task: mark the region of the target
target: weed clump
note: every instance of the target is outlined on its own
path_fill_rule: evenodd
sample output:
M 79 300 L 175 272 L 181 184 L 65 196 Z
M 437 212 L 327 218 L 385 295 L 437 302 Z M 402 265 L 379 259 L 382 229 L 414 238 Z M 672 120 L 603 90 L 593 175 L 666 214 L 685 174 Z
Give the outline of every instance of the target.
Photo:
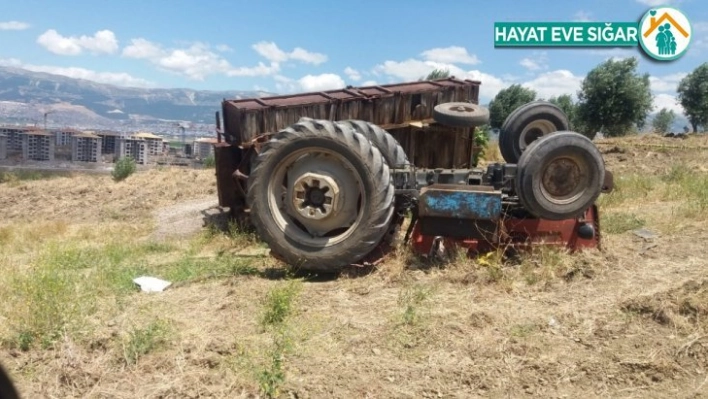
M 131 156 L 127 156 L 118 160 L 112 172 L 112 176 L 115 181 L 121 181 L 125 179 L 131 175 L 136 172 L 137 168 L 135 160 Z

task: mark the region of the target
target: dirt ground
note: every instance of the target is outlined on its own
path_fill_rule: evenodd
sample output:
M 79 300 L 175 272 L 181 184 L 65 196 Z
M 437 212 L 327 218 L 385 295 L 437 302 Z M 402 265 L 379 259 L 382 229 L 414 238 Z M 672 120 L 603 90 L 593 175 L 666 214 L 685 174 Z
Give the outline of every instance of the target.
M 514 261 L 503 261 L 493 256 L 428 266 L 401 249 L 370 273 L 348 273 L 335 279 L 303 279 L 287 274 L 251 235 L 211 227 L 219 217 L 213 172 L 172 169 L 146 171 L 117 184 L 103 175 L 0 184 L 0 263 L 7 269 L 0 285 L 8 299 L 0 307 L 0 358 L 25 398 L 196 398 L 200 397 L 397 398 L 545 397 L 708 398 L 708 277 L 707 268 L 708 216 L 708 136 L 680 139 L 645 136 L 598 141 L 618 189 L 599 200 L 603 249 L 574 255 L 543 250 Z M 148 294 L 105 279 L 92 280 L 97 268 L 131 270 L 130 278 L 146 273 L 175 282 L 165 292 Z M 30 290 L 22 278 L 41 271 L 47 261 L 77 248 L 78 254 L 56 264 L 63 269 L 86 263 L 76 274 L 51 274 L 75 279 L 58 288 Z M 103 257 L 81 257 L 83 247 L 98 248 L 114 263 L 103 263 Z M 36 314 L 31 320 L 16 309 L 25 300 Z M 39 306 L 49 290 L 60 306 Z M 60 323 L 46 322 L 61 314 Z

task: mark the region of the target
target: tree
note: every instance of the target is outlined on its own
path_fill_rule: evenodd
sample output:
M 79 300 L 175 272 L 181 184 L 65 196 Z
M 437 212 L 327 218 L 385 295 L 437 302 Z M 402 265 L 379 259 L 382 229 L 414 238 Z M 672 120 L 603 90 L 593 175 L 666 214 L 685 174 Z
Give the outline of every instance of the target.
M 578 96 L 579 100 L 577 114 L 579 122 L 583 125 L 585 134 L 593 138 L 596 132 L 602 131 L 605 136 L 615 137 L 625 135 L 631 131 L 633 126 L 641 128 L 645 125 L 647 116 L 653 107 L 652 103 L 653 99 L 650 88 L 649 74 L 639 75 L 636 71 L 639 62 L 634 57 L 621 60 L 607 60 L 590 71 L 583 81 Z
M 431 80 L 442 79 L 450 77 L 450 71 L 446 69 L 436 69 L 431 72 L 425 77 L 420 79 L 421 80 Z
M 490 120 L 490 124 L 492 128 L 501 128 L 504 121 L 511 112 L 518 107 L 536 99 L 536 92 L 531 89 L 523 87 L 517 83 L 504 89 L 500 90 L 494 98 L 489 104 Z
M 669 130 L 675 119 L 675 115 L 673 111 L 666 108 L 662 108 L 653 119 L 652 124 L 654 131 L 658 133 L 667 133 Z
M 705 129 L 708 125 L 708 63 L 703 63 L 680 81 L 677 90 L 679 103 L 684 107 L 684 112 L 692 126 L 694 132 L 697 132 L 700 126 Z
M 577 105 L 569 94 L 565 94 L 557 97 L 551 97 L 548 101 L 554 104 L 560 108 L 564 112 L 568 118 L 570 125 L 571 130 L 579 128 L 577 118 Z

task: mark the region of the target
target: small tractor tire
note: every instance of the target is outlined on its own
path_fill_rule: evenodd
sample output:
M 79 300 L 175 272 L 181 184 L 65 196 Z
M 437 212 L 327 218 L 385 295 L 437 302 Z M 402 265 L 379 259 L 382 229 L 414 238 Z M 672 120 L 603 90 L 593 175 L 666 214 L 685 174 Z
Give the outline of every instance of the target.
M 551 220 L 561 220 L 578 216 L 591 206 L 601 193 L 605 172 L 605 166 L 601 153 L 590 139 L 578 133 L 569 131 L 561 131 L 535 140 L 522 155 L 517 166 L 518 170 L 515 185 L 516 192 L 523 207 L 536 217 Z
M 505 161 L 509 163 L 518 163 L 521 155 L 531 143 L 541 137 L 559 131 L 566 131 L 570 130 L 568 118 L 564 112 L 557 106 L 547 101 L 535 101 L 517 108 L 507 118 L 501 128 L 499 138 L 500 151 Z
M 250 208 L 250 218 L 261 239 L 268 244 L 273 255 L 296 269 L 314 272 L 334 273 L 362 259 L 380 244 L 394 213 L 394 189 L 388 165 L 381 153 L 366 137 L 345 125 L 323 120 L 303 119 L 273 136 L 254 161 L 248 181 L 247 202 Z
M 451 102 L 437 105 L 433 110 L 433 119 L 438 123 L 446 126 L 466 128 L 486 125 L 489 121 L 489 109 L 476 104 L 464 102 Z

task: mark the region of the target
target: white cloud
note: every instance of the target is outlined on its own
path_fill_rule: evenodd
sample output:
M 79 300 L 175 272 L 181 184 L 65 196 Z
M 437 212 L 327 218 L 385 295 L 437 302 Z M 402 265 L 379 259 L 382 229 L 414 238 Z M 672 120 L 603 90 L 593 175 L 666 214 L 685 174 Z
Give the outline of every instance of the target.
M 369 80 L 362 83 L 361 86 L 376 86 L 377 84 L 377 82 L 373 80 Z
M 655 92 L 671 93 L 675 93 L 677 89 L 679 83 L 688 73 L 674 73 L 660 77 L 654 76 L 650 76 L 650 80 L 651 90 Z
M 681 3 L 683 1 L 681 0 L 636 0 L 638 3 L 651 7 L 663 6 L 668 5 Z
M 233 52 L 233 49 L 229 46 L 225 44 L 220 44 L 215 46 L 216 50 L 222 52 Z
M 708 49 L 708 21 L 701 21 L 692 23 L 692 30 L 698 34 L 693 36 L 697 36 L 691 45 L 695 49 Z M 689 54 L 700 57 L 703 56 L 703 52 L 693 51 L 689 52 Z
M 276 81 L 275 86 L 277 92 L 282 93 L 290 93 L 298 91 L 300 87 L 298 83 L 294 80 L 289 78 L 282 75 L 276 75 L 272 78 Z
M 593 20 L 592 18 L 592 14 L 583 10 L 577 11 L 574 15 L 573 21 L 576 22 L 592 22 Z
M 298 81 L 302 89 L 307 92 L 340 89 L 345 87 L 346 85 L 343 79 L 338 74 L 324 73 L 326 74 L 314 75 L 307 75 L 303 77 Z
M 444 48 L 435 48 L 422 52 L 421 56 L 427 61 L 442 63 L 475 65 L 481 62 L 480 61 L 475 54 L 469 54 L 466 48 L 458 46 L 451 46 Z
M 639 57 L 640 54 L 638 53 L 636 48 L 611 48 L 609 49 L 600 49 L 580 50 L 583 54 L 599 56 L 605 57 L 605 59 L 612 59 L 616 60 L 629 58 L 634 57 Z
M 567 70 L 560 70 L 550 71 L 536 75 L 533 79 L 519 82 L 517 78 L 506 76 L 502 78 L 479 70 L 465 70 L 453 64 L 438 63 L 413 59 L 409 59 L 401 62 L 387 61 L 374 67 L 374 72 L 395 78 L 400 81 L 410 81 L 419 79 L 435 69 L 446 69 L 450 71 L 451 75 L 461 79 L 477 80 L 481 82 L 480 91 L 480 102 L 485 103 L 492 99 L 498 92 L 514 83 L 519 83 L 536 91 L 539 98 L 548 98 L 565 94 L 575 96 L 581 85 L 583 77 L 575 75 Z
M 36 72 L 41 72 L 65 76 L 73 78 L 89 80 L 95 82 L 111 84 L 120 86 L 141 87 L 151 87 L 155 84 L 144 79 L 135 77 L 127 73 L 121 72 L 100 72 L 78 67 L 63 67 L 26 64 L 17 59 L 0 59 L 0 65 L 5 66 L 9 66 L 21 68 Z
M 27 22 L 13 21 L 8 21 L 4 22 L 0 22 L 0 30 L 25 30 L 29 28 L 30 28 L 30 24 L 26 23 Z
M 123 49 L 122 55 L 128 58 L 145 59 L 149 59 L 159 57 L 164 53 L 160 46 L 145 39 L 141 38 L 131 39 L 131 44 L 127 46 Z
M 507 83 L 495 76 L 476 70 L 471 70 L 467 71 L 453 64 L 442 63 L 412 59 L 399 62 L 390 60 L 375 66 L 372 72 L 376 75 L 387 75 L 398 80 L 405 81 L 412 81 L 420 79 L 436 69 L 449 70 L 451 75 L 457 78 L 462 79 L 480 80 L 482 84 L 480 88 L 480 99 L 487 100 L 491 99 L 498 91 L 507 86 Z
M 654 108 L 653 112 L 657 112 L 664 108 L 671 110 L 673 110 L 675 114 L 679 115 L 683 115 L 684 111 L 683 107 L 679 104 L 677 98 L 670 94 L 662 93 L 655 96 L 653 102 Z
M 576 98 L 576 92 L 580 89 L 583 78 L 582 76 L 577 76 L 567 70 L 556 70 L 540 74 L 535 78 L 521 85 L 535 90 L 538 98 L 549 99 L 558 96 L 566 94 L 570 95 Z
M 387 61 L 374 67 L 374 73 L 387 75 L 407 81 L 417 80 L 424 77 L 431 72 L 437 69 L 445 69 L 450 71 L 451 75 L 457 76 L 465 73 L 462 69 L 452 64 L 442 63 L 430 61 L 425 61 L 414 59 L 409 59 L 401 62 L 393 61 Z
M 548 58 L 546 52 L 536 52 L 530 57 L 523 58 L 520 62 L 521 67 L 522 66 L 530 71 L 536 71 L 548 69 Z
M 289 55 L 289 59 L 300 61 L 306 63 L 317 65 L 321 64 L 327 61 L 328 57 L 325 55 L 320 53 L 310 52 L 300 47 L 296 47 Z
M 353 81 L 359 81 L 361 78 L 361 73 L 355 69 L 354 69 L 350 67 L 346 67 L 344 71 L 344 72 L 348 77 L 350 79 Z
M 340 89 L 346 87 L 346 83 L 338 74 L 326 73 L 325 74 L 315 75 L 307 75 L 297 80 L 281 75 L 275 75 L 273 78 L 276 82 L 275 86 L 277 91 L 281 93 L 306 92 L 313 92 L 337 89 Z
M 288 54 L 281 50 L 275 43 L 271 42 L 260 42 L 251 46 L 258 54 L 267 59 L 273 62 L 278 62 L 278 63 L 286 61 L 288 58 Z
M 311 52 L 297 46 L 293 51 L 289 53 L 282 50 L 273 42 L 268 42 L 262 41 L 251 46 L 260 55 L 270 61 L 276 63 L 281 63 L 290 60 L 294 60 L 316 65 L 322 64 L 329 59 L 326 55 L 319 53 Z
M 185 48 L 166 49 L 159 45 L 142 38 L 131 39 L 131 44 L 123 49 L 123 57 L 148 60 L 159 69 L 178 74 L 194 80 L 204 80 L 207 76 L 220 74 L 232 77 L 239 76 L 268 76 L 277 73 L 280 68 L 278 63 L 273 62 L 269 65 L 262 63 L 252 67 L 235 67 L 227 60 L 220 55 L 211 50 L 210 46 L 202 43 L 195 43 Z
M 55 29 L 49 29 L 37 38 L 37 43 L 43 46 L 50 52 L 61 55 L 76 55 L 81 54 L 84 50 L 96 54 L 102 53 L 107 54 L 115 53 L 118 49 L 118 42 L 114 33 L 109 30 L 104 30 L 98 31 L 92 36 L 83 35 L 79 37 L 73 36 L 67 37 L 60 34 Z

